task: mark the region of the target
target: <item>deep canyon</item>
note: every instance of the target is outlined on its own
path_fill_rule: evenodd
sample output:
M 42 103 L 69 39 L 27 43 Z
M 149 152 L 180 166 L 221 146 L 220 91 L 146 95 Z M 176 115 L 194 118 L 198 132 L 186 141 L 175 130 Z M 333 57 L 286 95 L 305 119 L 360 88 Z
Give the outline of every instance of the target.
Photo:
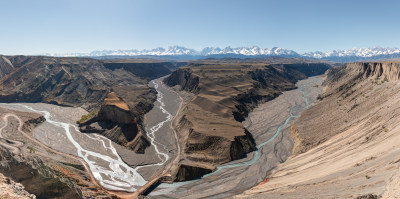
M 212 59 L 183 61 L 140 59 L 118 59 L 100 60 L 89 58 L 65 58 L 34 56 L 0 56 L 0 114 L 1 118 L 0 171 L 10 184 L 21 183 L 26 197 L 51 198 L 134 198 L 138 197 L 161 198 L 224 198 L 228 197 L 249 198 L 297 198 L 300 194 L 306 198 L 319 197 L 338 197 L 349 198 L 369 195 L 390 197 L 398 195 L 399 176 L 398 172 L 399 162 L 390 157 L 397 156 L 398 148 L 394 141 L 397 136 L 397 88 L 400 75 L 398 62 L 350 63 L 338 66 L 319 61 L 294 58 L 232 59 Z M 341 179 L 333 187 L 334 179 Z

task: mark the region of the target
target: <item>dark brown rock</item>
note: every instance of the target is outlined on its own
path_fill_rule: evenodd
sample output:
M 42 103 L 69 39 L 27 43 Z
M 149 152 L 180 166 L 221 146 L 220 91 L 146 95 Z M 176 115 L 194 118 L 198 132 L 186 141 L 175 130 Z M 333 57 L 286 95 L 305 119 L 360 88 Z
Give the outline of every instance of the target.
M 248 114 L 252 110 L 259 104 L 275 98 L 284 91 L 296 88 L 295 83 L 310 76 L 323 74 L 330 66 L 324 63 L 308 63 L 274 64 L 255 62 L 248 62 L 244 63 L 239 61 L 231 63 L 225 60 L 224 62 L 197 62 L 177 70 L 164 80 L 165 85 L 174 86 L 179 85 L 182 90 L 191 92 L 195 94 L 178 115 L 174 125 L 179 133 L 182 151 L 184 159 L 194 164 L 199 163 L 204 168 L 218 165 L 245 157 L 247 153 L 256 150 L 256 144 L 251 134 L 243 127 L 242 122 Z
M 175 182 L 187 181 L 192 180 L 199 178 L 204 175 L 212 172 L 213 170 L 195 166 L 189 165 L 181 164 L 176 175 Z
M 149 87 L 146 80 L 159 77 L 167 74 L 176 67 L 186 63 L 163 62 L 148 60 L 122 60 L 103 61 L 87 58 L 67 58 L 24 56 L 0 56 L 0 102 L 43 102 L 65 106 L 82 107 L 90 112 L 98 111 L 97 117 L 85 122 L 88 126 L 82 127 L 82 132 L 95 132 L 102 133 L 117 142 L 143 152 L 148 142 L 143 135 L 142 119 L 145 113 L 152 109 L 156 96 L 155 90 Z M 112 104 L 102 104 L 106 97 L 111 92 L 129 108 L 120 108 Z M 102 125 L 92 125 L 93 122 Z

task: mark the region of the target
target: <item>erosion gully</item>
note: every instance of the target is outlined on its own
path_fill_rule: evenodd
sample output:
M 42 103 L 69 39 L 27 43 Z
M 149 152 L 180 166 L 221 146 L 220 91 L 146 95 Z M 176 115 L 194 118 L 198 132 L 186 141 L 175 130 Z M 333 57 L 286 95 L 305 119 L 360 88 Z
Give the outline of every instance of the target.
M 249 154 L 247 158 L 229 163 L 220 166 L 213 172 L 195 180 L 170 184 L 160 184 L 149 196 L 156 198 L 172 197 L 173 198 L 199 198 L 201 197 L 214 198 L 228 197 L 242 192 L 264 181 L 269 171 L 273 169 L 277 164 L 282 163 L 289 157 L 293 145 L 290 134 L 289 128 L 296 118 L 299 117 L 302 111 L 310 107 L 313 102 L 322 91 L 320 87 L 323 78 L 318 76 L 299 81 L 297 84 L 297 89 L 285 92 L 277 98 L 258 107 L 252 112 L 244 123 L 244 126 L 252 133 L 255 138 L 257 145 L 257 150 Z
M 257 126 L 260 122 L 254 122 L 251 113 L 248 119 L 244 123 L 245 127 L 252 133 L 255 138 L 257 145 L 257 150 L 244 159 L 220 166 L 213 172 L 195 180 L 170 184 L 161 184 L 148 196 L 157 198 L 170 197 L 184 198 L 199 197 L 224 197 L 233 195 L 258 184 L 263 181 L 269 171 L 279 163 L 282 163 L 290 154 L 289 150 L 292 146 L 290 135 L 288 135 L 288 128 L 304 109 L 309 108 L 321 89 L 314 85 L 320 85 L 322 81 L 322 77 L 312 77 L 305 80 L 299 81 L 297 85 L 298 89 L 285 92 L 273 101 L 280 104 L 281 109 L 277 109 L 272 122 L 262 122 L 270 126 L 253 133 L 251 130 L 253 126 Z M 154 125 L 147 131 L 147 135 L 153 147 L 160 162 L 153 164 L 144 165 L 133 168 L 126 164 L 118 154 L 111 141 L 103 136 L 95 134 L 85 135 L 94 142 L 98 142 L 97 143 L 111 153 L 105 154 L 87 149 L 77 140 L 71 134 L 71 130 L 79 132 L 78 126 L 72 124 L 53 120 L 51 113 L 47 111 L 34 109 L 28 104 L 8 104 L 22 107 L 33 112 L 41 114 L 45 117 L 47 122 L 55 126 L 63 128 L 66 136 L 76 149 L 76 155 L 83 159 L 87 164 L 95 179 L 105 188 L 111 190 L 133 192 L 143 185 L 147 182 L 137 170 L 148 167 L 164 165 L 171 157 L 166 146 L 160 140 L 158 132 L 167 123 L 173 119 L 173 115 L 168 111 L 165 102 L 171 100 L 165 97 L 164 92 L 173 92 L 167 89 L 160 90 L 161 83 L 159 79 L 150 82 L 157 91 L 157 101 L 155 107 L 160 112 L 158 115 L 161 120 Z M 263 114 L 269 106 L 277 107 L 272 103 L 268 101 L 266 107 L 259 106 L 258 114 Z M 276 153 L 276 149 L 285 151 L 280 154 Z M 98 164 L 97 159 L 107 164 Z
M 111 153 L 111 155 L 87 149 L 81 141 L 76 139 L 71 133 L 71 131 L 79 132 L 79 128 L 73 124 L 54 120 L 51 113 L 48 111 L 35 109 L 28 104 L 16 104 L 12 103 L 8 104 L 2 103 L 4 105 L 18 106 L 33 112 L 38 113 L 44 116 L 47 122 L 55 126 L 63 128 L 65 134 L 68 139 L 76 149 L 76 155 L 84 160 L 88 166 L 93 176 L 99 184 L 109 190 L 133 192 L 148 182 L 139 174 L 138 170 L 147 167 L 163 165 L 170 157 L 167 153 L 162 152 L 159 148 L 160 143 L 155 140 L 156 132 L 167 122 L 171 121 L 173 116 L 165 109 L 165 105 L 163 102 L 163 93 L 158 90 L 159 82 L 157 81 L 152 81 L 154 88 L 158 91 L 157 100 L 160 104 L 157 108 L 165 115 L 164 119 L 149 129 L 151 130 L 146 134 L 150 139 L 151 144 L 154 148 L 156 153 L 160 160 L 160 162 L 153 164 L 149 164 L 133 168 L 125 163 L 118 154 L 116 149 L 112 146 L 112 141 L 105 137 L 97 134 L 82 134 L 92 140 L 93 145 L 101 146 L 107 151 Z M 106 162 L 106 164 L 100 164 L 96 161 Z

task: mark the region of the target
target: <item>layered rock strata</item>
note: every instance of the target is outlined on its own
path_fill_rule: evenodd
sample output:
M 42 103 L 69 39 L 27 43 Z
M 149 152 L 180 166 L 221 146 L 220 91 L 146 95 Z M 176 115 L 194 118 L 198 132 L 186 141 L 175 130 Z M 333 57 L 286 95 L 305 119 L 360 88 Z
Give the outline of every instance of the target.
M 298 80 L 306 78 L 309 76 L 322 74 L 331 66 L 321 63 L 291 64 L 279 64 L 251 63 L 250 65 L 238 63 L 210 64 L 202 64 L 196 63 L 188 67 L 184 67 L 177 70 L 164 80 L 165 84 L 172 86 L 179 85 L 182 90 L 194 93 L 194 97 L 190 100 L 177 116 L 174 125 L 178 132 L 183 156 L 185 160 L 189 161 L 193 165 L 208 169 L 224 163 L 246 157 L 247 153 L 256 150 L 256 144 L 251 134 L 243 127 L 242 122 L 249 112 L 260 103 L 273 99 L 279 95 L 283 91 L 296 88 L 295 84 Z M 181 166 L 180 171 L 189 171 Z M 199 171 L 199 177 L 204 173 Z M 181 173 L 180 176 L 186 176 Z
M 79 58 L 65 57 L 61 58 L 53 57 L 18 56 L 0 56 L 0 102 L 43 102 L 65 106 L 82 107 L 91 113 L 90 118 L 96 115 L 98 111 L 102 110 L 97 117 L 99 122 L 104 120 L 104 124 L 97 124 L 95 129 L 99 129 L 104 135 L 121 144 L 128 146 L 141 154 L 148 145 L 147 138 L 141 133 L 143 116 L 151 109 L 156 98 L 156 91 L 147 85 L 147 80 L 169 74 L 175 67 L 186 63 L 163 62 L 148 60 L 98 60 L 87 58 Z M 110 106 L 102 106 L 104 100 L 109 93 L 113 93 L 128 106 L 129 110 L 120 109 Z M 124 117 L 119 117 L 125 111 L 131 118 L 126 122 Z M 117 117 L 112 116 L 114 110 Z M 90 128 L 82 130 L 89 132 Z
M 110 92 L 106 97 L 103 102 L 99 111 L 89 120 L 80 122 L 79 127 L 80 125 L 81 132 L 88 133 L 97 133 L 102 134 L 119 144 L 130 148 L 138 153 L 144 153 L 146 146 L 147 148 L 150 144 L 145 137 L 142 130 L 138 128 L 137 121 L 135 116 L 127 104 L 113 92 Z
M 400 91 L 399 76 L 400 62 L 374 62 L 366 63 L 360 62 L 358 63 L 349 63 L 337 68 L 333 68 L 327 72 L 327 77 L 323 84 L 325 92 L 313 106 L 303 112 L 301 116 L 292 127 L 291 133 L 295 143 L 292 156 L 283 164 L 273 171 L 269 178 L 268 182 L 245 192 L 239 198 L 298 198 L 300 194 L 302 198 L 398 198 L 400 194 L 399 190 L 400 182 L 399 162 L 400 148 L 398 142 L 400 138 Z

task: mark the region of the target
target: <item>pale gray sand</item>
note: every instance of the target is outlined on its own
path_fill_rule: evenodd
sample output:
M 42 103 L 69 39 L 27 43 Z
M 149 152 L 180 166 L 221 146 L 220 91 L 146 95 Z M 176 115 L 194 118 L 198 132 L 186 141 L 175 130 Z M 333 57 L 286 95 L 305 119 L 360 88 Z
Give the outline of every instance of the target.
M 76 155 L 76 149 L 67 138 L 63 128 L 55 126 L 49 123 L 45 122 L 33 130 L 33 137 L 50 147 L 54 149 L 74 155 Z M 65 107 L 42 103 L 22 103 L 35 109 L 49 111 L 55 121 L 65 122 L 72 124 L 76 124 L 76 121 L 80 119 L 82 115 L 87 114 L 87 111 L 81 108 Z M 160 161 L 156 156 L 149 156 L 146 154 L 138 154 L 117 144 L 113 143 L 114 146 L 121 157 L 127 164 L 132 166 L 148 164 L 153 164 Z M 91 141 L 94 136 L 90 134 L 85 135 L 78 132 L 71 128 L 72 136 L 77 140 L 81 140 L 81 145 L 85 148 L 96 147 L 96 145 L 91 145 Z M 11 104 L 8 105 L 0 104 L 0 107 L 25 112 L 32 112 L 32 111 L 20 106 Z M 146 153 L 154 153 L 154 149 L 146 149 Z M 97 150 L 105 152 L 103 148 L 97 146 Z
M 156 173 L 161 172 L 166 165 L 176 157 L 177 151 L 177 145 L 174 133 L 171 128 L 170 124 L 172 119 L 176 114 L 179 108 L 181 101 L 178 95 L 174 92 L 161 83 L 163 78 L 153 80 L 157 82 L 158 86 L 157 90 L 162 94 L 162 104 L 158 101 L 155 102 L 153 108 L 150 112 L 146 114 L 144 118 L 144 123 L 147 134 L 151 132 L 151 128 L 157 125 L 161 122 L 166 120 L 167 114 L 162 112 L 161 105 L 165 105 L 163 107 L 171 116 L 170 120 L 166 121 L 154 134 L 154 142 L 157 146 L 159 151 L 168 155 L 167 160 L 163 155 L 158 156 L 154 149 L 154 146 L 152 146 L 148 149 L 146 149 L 146 156 L 150 158 L 155 158 L 160 163 L 165 162 L 161 165 L 155 165 L 142 168 L 138 170 L 143 176 L 146 179 L 148 179 Z M 154 87 L 154 85 L 151 81 L 148 86 Z
M 317 95 L 323 91 L 318 87 L 313 86 L 320 85 L 322 81 L 322 77 L 312 77 L 305 80 L 299 81 L 297 85 L 299 89 L 285 92 L 277 98 L 259 106 L 252 112 L 244 123 L 244 125 L 253 135 L 257 144 L 260 148 L 258 154 L 254 152 L 250 153 L 247 158 L 229 163 L 234 168 L 228 168 L 222 169 L 215 173 L 193 182 L 177 183 L 170 185 L 163 184 L 149 195 L 155 198 L 219 198 L 228 197 L 242 192 L 262 182 L 267 176 L 269 171 L 274 168 L 277 164 L 285 161 L 290 154 L 293 145 L 289 131 L 290 127 L 297 118 L 293 117 L 288 120 L 287 124 L 283 125 L 290 115 L 290 110 L 292 110 L 292 115 L 295 116 L 299 115 L 306 106 L 301 89 L 305 94 L 309 103 L 318 96 Z M 282 130 L 277 133 L 279 126 L 283 126 Z M 260 155 L 259 159 L 252 156 Z M 230 166 L 221 166 L 225 168 Z M 259 146 L 264 143 L 266 145 Z M 238 165 L 243 164 L 243 166 Z
M 151 164 L 157 163 L 154 157 L 141 154 L 137 154 L 122 147 L 114 147 L 115 145 L 109 140 L 100 135 L 92 134 L 84 134 L 77 131 L 77 127 L 69 127 L 70 137 L 68 137 L 68 134 L 65 129 L 57 126 L 52 122 L 46 121 L 33 130 L 33 137 L 48 146 L 58 151 L 81 157 L 87 155 L 86 151 L 96 153 L 96 157 L 89 155 L 85 161 L 91 164 L 90 170 L 95 169 L 93 174 L 97 179 L 100 175 L 99 181 L 104 185 L 109 184 L 110 178 L 103 175 L 102 171 L 110 171 L 116 175 L 120 175 L 118 170 L 115 166 L 116 164 L 122 166 L 125 171 L 129 168 L 121 161 L 117 155 L 118 152 L 128 159 L 128 165 L 135 167 L 136 165 Z M 51 121 L 62 122 L 65 124 L 74 124 L 82 115 L 88 113 L 81 108 L 61 107 L 49 104 L 37 103 L 33 104 L 29 103 L 27 104 L 1 104 L 6 108 L 26 112 L 36 112 L 20 105 L 25 105 L 34 109 L 35 110 L 46 111 L 50 113 Z M 111 178 L 116 183 L 107 188 L 114 189 L 121 189 L 131 191 L 136 190 L 138 183 L 144 184 L 145 182 L 139 179 L 137 184 L 134 178 L 125 179 L 130 183 L 129 187 L 117 182 L 120 178 Z M 97 168 L 101 168 L 100 174 L 95 174 L 98 173 Z M 113 160 L 112 165 L 107 159 Z M 77 143 L 71 142 L 71 139 L 76 141 Z M 100 161 L 99 156 L 103 159 Z M 79 147 L 76 146 L 78 142 Z

